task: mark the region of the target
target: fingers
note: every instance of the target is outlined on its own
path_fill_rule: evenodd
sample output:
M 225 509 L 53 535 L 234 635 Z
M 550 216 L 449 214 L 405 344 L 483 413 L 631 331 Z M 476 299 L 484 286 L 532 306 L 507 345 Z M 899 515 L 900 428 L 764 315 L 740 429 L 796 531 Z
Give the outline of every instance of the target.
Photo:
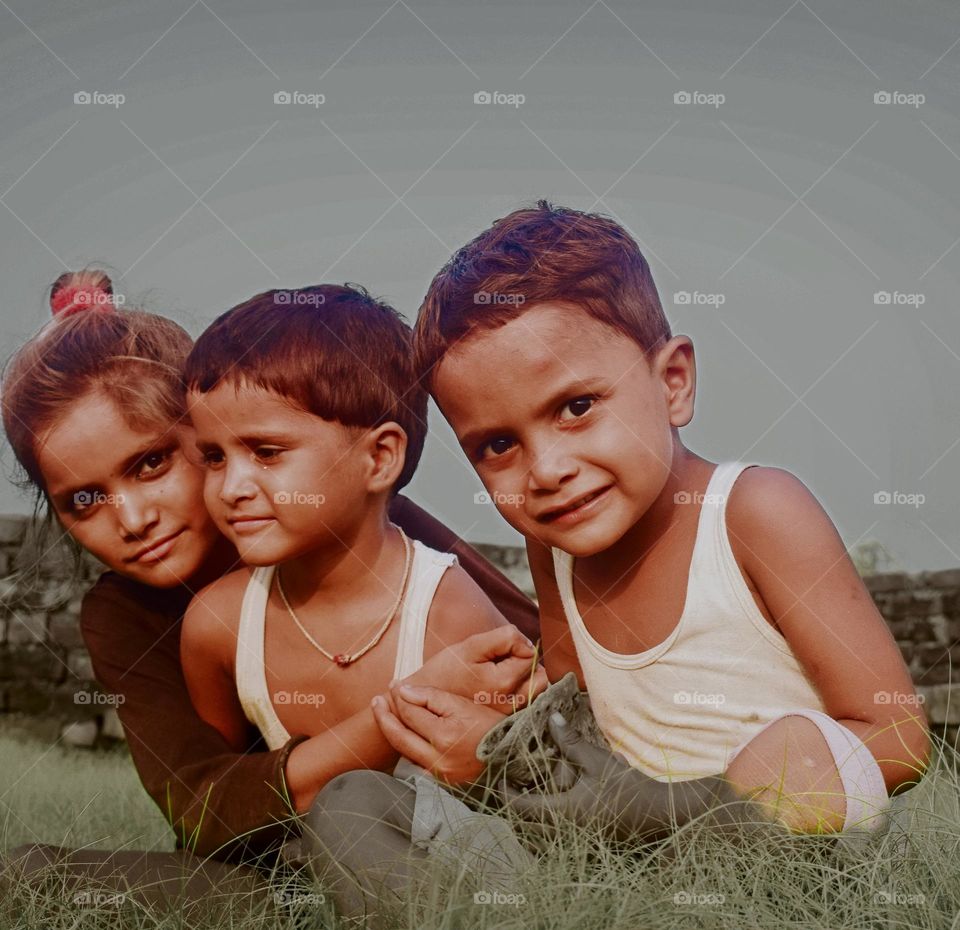
M 396 715 L 405 726 L 419 735 L 432 745 L 436 742 L 434 738 L 439 725 L 443 723 L 443 715 L 435 713 L 429 709 L 425 696 L 421 696 L 418 700 L 407 700 L 406 695 L 410 689 L 408 685 L 401 688 L 393 695 Z
M 555 712 L 550 715 L 548 723 L 550 732 L 563 757 L 575 763 L 585 770 L 591 772 L 596 768 L 595 762 L 597 750 L 586 742 L 579 733 L 572 729 L 561 714 Z
M 482 662 L 512 655 L 519 658 L 532 659 L 535 652 L 533 644 L 512 624 L 507 624 L 488 631 L 472 635 L 460 644 L 468 661 Z
M 436 687 L 425 685 L 413 685 L 400 683 L 397 687 L 391 689 L 392 696 L 397 704 L 403 702 L 423 708 L 435 717 L 450 717 L 462 710 L 464 704 L 473 704 L 468 699 Z
M 562 802 L 556 795 L 548 795 L 538 792 L 522 792 L 512 787 L 504 776 L 501 786 L 501 793 L 503 798 L 504 806 L 512 811 L 525 820 L 543 820 L 549 815 L 555 815 L 558 811 Z
M 438 757 L 436 750 L 418 734 L 408 729 L 390 709 L 385 699 L 378 695 L 371 702 L 372 711 L 384 737 L 393 748 L 403 756 L 425 769 L 431 770 Z

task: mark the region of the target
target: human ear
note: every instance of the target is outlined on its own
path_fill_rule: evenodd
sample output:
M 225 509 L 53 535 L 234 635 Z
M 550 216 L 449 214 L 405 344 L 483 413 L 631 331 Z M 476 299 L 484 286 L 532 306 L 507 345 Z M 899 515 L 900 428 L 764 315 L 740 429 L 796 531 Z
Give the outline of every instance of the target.
M 696 365 L 694 347 L 691 339 L 686 336 L 678 335 L 669 340 L 656 355 L 655 370 L 663 385 L 668 414 L 671 426 L 680 427 L 687 425 L 693 419 L 696 384 Z
M 370 430 L 367 439 L 369 458 L 368 489 L 372 494 L 390 490 L 398 479 L 404 466 L 407 443 L 407 436 L 402 427 L 395 422 L 391 421 Z

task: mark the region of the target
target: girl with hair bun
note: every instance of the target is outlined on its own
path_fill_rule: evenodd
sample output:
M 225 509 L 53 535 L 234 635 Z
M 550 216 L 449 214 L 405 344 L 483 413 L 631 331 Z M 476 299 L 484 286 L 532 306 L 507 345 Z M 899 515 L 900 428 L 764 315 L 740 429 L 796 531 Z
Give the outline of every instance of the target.
M 313 764 L 310 739 L 294 735 L 283 747 L 266 752 L 252 727 L 247 751 L 239 754 L 196 714 L 184 683 L 179 653 L 181 616 L 198 590 L 240 564 L 235 548 L 216 528 L 203 505 L 203 472 L 192 460 L 192 428 L 186 417 L 182 367 L 193 341 L 182 327 L 161 315 L 119 307 L 108 275 L 96 268 L 60 275 L 50 290 L 52 320 L 10 358 L 2 377 L 3 425 L 28 487 L 34 489 L 36 513 L 106 565 L 108 569 L 82 599 L 81 630 L 100 686 L 119 697 L 118 711 L 141 782 L 175 829 L 178 854 L 73 852 L 44 845 L 15 851 L 10 857 L 27 875 L 53 862 L 69 863 L 70 869 L 151 889 L 142 894 L 165 901 L 172 896 L 201 897 L 215 887 L 222 892 L 228 871 L 223 863 L 200 861 L 182 850 L 233 862 L 273 862 L 281 844 L 299 829 L 285 798 Z M 537 611 L 530 601 L 465 542 L 402 495 L 395 496 L 388 516 L 410 536 L 435 549 L 452 552 L 505 616 L 528 637 L 537 638 Z M 253 872 L 230 879 L 249 883 Z

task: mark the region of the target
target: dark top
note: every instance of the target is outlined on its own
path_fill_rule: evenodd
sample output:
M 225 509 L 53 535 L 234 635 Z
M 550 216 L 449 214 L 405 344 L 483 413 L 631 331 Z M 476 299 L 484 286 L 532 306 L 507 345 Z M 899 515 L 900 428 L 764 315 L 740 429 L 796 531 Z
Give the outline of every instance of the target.
M 179 650 L 181 620 L 192 594 L 187 588 L 156 589 L 107 570 L 85 596 L 81 610 L 81 628 L 96 677 L 104 690 L 123 697 L 116 705 L 135 766 L 145 788 L 173 826 L 179 848 L 234 861 L 274 852 L 295 825 L 286 797 L 284 771 L 288 753 L 305 736 L 295 736 L 282 748 L 267 752 L 255 728 L 251 726 L 248 750 L 240 755 L 230 748 L 216 729 L 201 720 L 193 708 L 182 673 Z M 507 618 L 534 642 L 539 637 L 537 608 L 524 594 L 458 536 L 406 498 L 398 495 L 392 503 L 389 517 L 409 535 L 438 550 L 451 552 Z

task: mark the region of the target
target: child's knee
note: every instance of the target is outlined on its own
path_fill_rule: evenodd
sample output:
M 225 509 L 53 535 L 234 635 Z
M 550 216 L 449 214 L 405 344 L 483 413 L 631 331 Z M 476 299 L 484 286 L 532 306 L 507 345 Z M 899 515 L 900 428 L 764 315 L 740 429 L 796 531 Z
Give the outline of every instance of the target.
M 409 829 L 413 814 L 413 789 L 387 773 L 370 770 L 355 770 L 336 776 L 322 788 L 304 818 L 304 834 L 312 833 L 321 839 L 330 835 L 341 836 L 345 833 L 379 824 Z

